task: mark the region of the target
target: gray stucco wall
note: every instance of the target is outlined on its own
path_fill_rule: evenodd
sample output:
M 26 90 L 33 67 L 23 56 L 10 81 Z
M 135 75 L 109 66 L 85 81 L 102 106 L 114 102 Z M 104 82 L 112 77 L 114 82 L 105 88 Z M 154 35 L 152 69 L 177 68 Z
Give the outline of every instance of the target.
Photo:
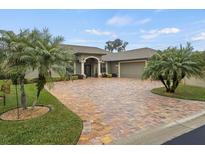
M 109 73 L 113 73 L 118 74 L 118 69 L 117 65 L 118 67 L 118 62 L 110 62 L 108 65 L 108 71 Z
M 76 74 L 81 74 L 81 64 L 78 62 L 76 62 Z
M 31 71 L 27 72 L 25 78 L 28 79 L 38 78 L 38 70 L 33 70 L 35 71 Z M 61 77 L 55 72 L 51 71 L 52 77 Z
M 194 78 L 186 79 L 188 78 L 184 79 L 183 83 L 184 81 L 184 84 L 196 86 L 205 87 L 205 77 L 204 79 Z

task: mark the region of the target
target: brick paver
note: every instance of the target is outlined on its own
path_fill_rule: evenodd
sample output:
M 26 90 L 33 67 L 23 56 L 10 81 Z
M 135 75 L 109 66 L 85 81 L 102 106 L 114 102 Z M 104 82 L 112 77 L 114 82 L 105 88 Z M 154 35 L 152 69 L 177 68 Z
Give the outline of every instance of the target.
M 165 97 L 156 95 L 150 92 L 150 90 L 156 87 L 160 87 L 162 83 L 155 81 L 143 81 L 134 79 L 116 78 L 92 78 L 82 80 L 59 82 L 55 83 L 54 87 L 49 91 L 55 96 L 66 106 L 80 116 L 84 122 L 84 127 L 78 144 L 112 144 L 112 142 L 137 132 L 144 129 L 157 127 L 163 124 L 167 124 L 183 118 L 187 117 L 205 110 L 205 103 L 197 101 L 191 101 Z

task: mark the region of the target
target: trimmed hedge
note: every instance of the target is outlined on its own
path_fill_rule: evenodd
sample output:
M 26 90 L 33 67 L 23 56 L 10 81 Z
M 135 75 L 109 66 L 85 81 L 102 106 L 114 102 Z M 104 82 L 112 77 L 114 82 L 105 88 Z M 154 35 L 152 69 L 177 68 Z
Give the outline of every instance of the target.
M 102 77 L 105 78 L 112 78 L 112 74 L 110 74 L 102 73 Z
M 116 73 L 112 73 L 112 77 L 118 77 L 118 75 Z

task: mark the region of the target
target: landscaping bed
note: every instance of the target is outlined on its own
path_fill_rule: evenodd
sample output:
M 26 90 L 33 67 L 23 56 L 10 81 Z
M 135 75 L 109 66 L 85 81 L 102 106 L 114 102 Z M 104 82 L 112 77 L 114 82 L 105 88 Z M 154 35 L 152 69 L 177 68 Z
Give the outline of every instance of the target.
M 40 103 L 37 105 L 43 105 L 51 107 L 51 111 L 47 113 L 42 116 L 27 120 L 15 121 L 8 121 L 0 120 L 0 144 L 76 144 L 80 136 L 82 129 L 82 121 L 76 114 L 69 110 L 54 97 L 50 93 L 43 89 L 40 99 Z M 16 106 L 14 86 L 12 86 L 10 95 L 7 95 L 6 105 L 5 107 L 0 99 L 0 114 L 5 113 L 10 110 L 16 108 Z M 34 84 L 28 84 L 25 86 L 28 99 L 29 105 L 31 105 L 35 98 L 36 89 Z
M 165 88 L 164 87 L 156 88 L 151 90 L 153 93 L 158 94 L 164 96 L 177 98 L 191 100 L 205 101 L 205 88 L 201 87 L 186 85 L 178 85 L 180 86 L 176 89 L 175 93 L 167 93 Z
M 50 108 L 46 106 L 37 106 L 33 107 L 27 107 L 27 109 L 19 108 L 12 109 L 1 114 L 0 117 L 1 120 L 8 120 L 12 121 L 19 120 L 26 120 L 31 119 L 42 116 L 49 112 L 50 110 Z

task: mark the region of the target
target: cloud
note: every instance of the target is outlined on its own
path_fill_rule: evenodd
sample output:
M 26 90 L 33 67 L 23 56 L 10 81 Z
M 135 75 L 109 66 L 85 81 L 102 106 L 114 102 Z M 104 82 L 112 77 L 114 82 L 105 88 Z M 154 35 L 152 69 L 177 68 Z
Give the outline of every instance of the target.
M 134 22 L 134 21 L 131 17 L 125 16 L 115 16 L 111 18 L 107 21 L 107 23 L 108 25 L 121 26 L 129 25 L 130 24 Z
M 205 40 L 205 32 L 200 33 L 199 35 L 192 37 L 192 41 L 198 41 Z
M 160 32 L 158 33 L 163 34 L 167 34 L 176 33 L 180 32 L 180 29 L 176 28 L 164 28 L 158 31 Z
M 120 26 L 124 26 L 132 24 L 145 24 L 151 21 L 151 18 L 146 18 L 136 21 L 138 20 L 135 20 L 132 18 L 128 16 L 115 16 L 111 18 L 107 21 L 108 26 L 109 25 Z
M 175 34 L 181 31 L 180 30 L 179 28 L 171 27 L 172 28 L 167 27 L 169 28 L 157 29 L 151 30 L 149 31 L 141 30 L 142 33 L 146 33 L 140 37 L 143 37 L 141 38 L 148 40 L 148 39 L 152 39 L 162 35 L 173 34 Z
M 140 20 L 135 23 L 139 24 L 145 24 L 150 22 L 151 20 L 151 18 L 147 18 Z
M 165 11 L 167 9 L 158 9 L 154 10 L 154 13 L 159 13 Z
M 91 34 L 101 36 L 106 36 L 117 37 L 115 33 L 113 32 L 107 31 L 103 31 L 95 29 L 86 29 L 85 32 Z

